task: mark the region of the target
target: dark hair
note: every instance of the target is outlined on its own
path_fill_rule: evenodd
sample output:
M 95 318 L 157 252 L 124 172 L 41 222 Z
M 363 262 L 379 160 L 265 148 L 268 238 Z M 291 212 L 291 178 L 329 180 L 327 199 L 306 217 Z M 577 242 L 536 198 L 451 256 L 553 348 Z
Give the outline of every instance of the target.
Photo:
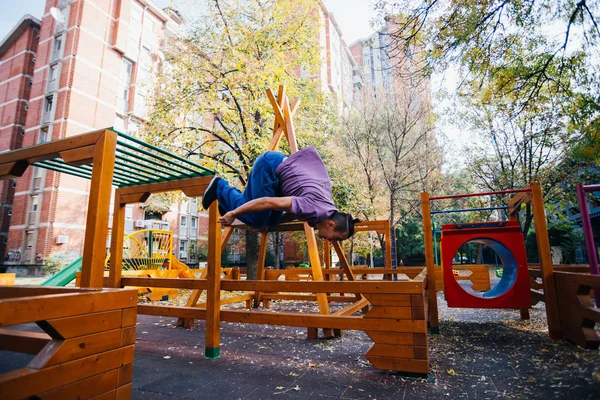
M 347 238 L 350 238 L 354 233 L 354 224 L 361 221 L 358 219 L 353 219 L 349 213 L 335 211 L 330 218 L 336 225 L 334 232 L 347 233 Z

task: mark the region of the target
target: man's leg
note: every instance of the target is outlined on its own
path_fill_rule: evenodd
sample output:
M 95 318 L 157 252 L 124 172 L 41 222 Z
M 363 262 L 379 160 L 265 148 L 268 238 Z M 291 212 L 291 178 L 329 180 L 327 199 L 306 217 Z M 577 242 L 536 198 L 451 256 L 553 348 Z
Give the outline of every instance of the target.
M 275 170 L 285 157 L 284 153 L 274 152 L 266 152 L 257 159 L 252 169 L 245 189 L 243 193 L 236 188 L 231 186 L 224 180 L 220 180 L 217 189 L 217 199 L 226 211 L 231 211 L 251 200 L 263 197 L 274 197 L 278 196 L 279 186 L 279 180 L 275 174 Z M 250 226 L 258 228 L 265 227 L 270 220 L 272 211 L 268 210 L 263 212 L 246 214 L 238 219 Z

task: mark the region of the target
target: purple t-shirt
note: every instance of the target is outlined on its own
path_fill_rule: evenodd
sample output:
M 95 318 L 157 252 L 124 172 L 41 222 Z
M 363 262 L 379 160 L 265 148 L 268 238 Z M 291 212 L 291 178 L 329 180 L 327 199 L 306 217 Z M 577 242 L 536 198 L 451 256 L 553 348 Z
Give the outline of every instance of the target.
M 292 207 L 291 212 L 298 219 L 307 221 L 313 227 L 318 223 L 328 218 L 337 210 L 332 199 L 332 188 L 328 173 L 322 160 L 315 147 L 311 146 L 300 150 L 283 161 L 276 169 L 275 173 L 279 177 L 281 186 L 281 197 L 292 196 Z

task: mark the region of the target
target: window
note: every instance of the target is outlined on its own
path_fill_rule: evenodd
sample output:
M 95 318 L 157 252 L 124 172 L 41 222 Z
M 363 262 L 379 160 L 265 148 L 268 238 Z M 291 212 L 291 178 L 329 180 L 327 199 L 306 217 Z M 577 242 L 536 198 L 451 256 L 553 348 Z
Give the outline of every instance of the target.
M 41 168 L 36 167 L 34 168 L 33 177 L 33 185 L 32 189 L 35 191 L 40 190 L 42 187 L 42 179 L 44 174 L 44 170 Z
M 197 228 L 197 219 L 196 217 L 192 217 L 191 220 L 191 227 L 193 228 Z
M 53 101 L 53 96 L 48 96 L 45 101 L 44 112 L 47 113 L 51 112 L 52 111 Z
M 60 58 L 60 52 L 62 45 L 62 36 L 59 36 L 54 38 L 52 53 L 51 58 L 51 62 L 56 60 Z
M 39 195 L 34 195 L 32 196 L 31 197 L 31 211 L 32 213 L 37 212 L 38 209 Z
M 127 204 L 125 210 L 125 219 L 130 220 L 134 219 L 133 218 L 133 211 L 134 205 L 130 204 Z
M 117 111 L 122 113 L 127 114 L 129 110 L 129 94 L 131 82 L 131 78 L 133 67 L 133 63 L 127 59 L 123 58 L 119 77 L 119 85 L 117 89 Z
M 131 13 L 131 19 L 132 21 L 136 21 L 140 23 L 142 22 L 142 17 L 143 9 L 140 5 L 135 2 L 132 2 Z
M 126 119 L 118 115 L 115 117 L 114 128 L 114 129 L 122 133 L 126 131 Z
M 181 222 L 180 226 L 182 227 L 186 227 L 187 225 L 187 218 L 186 216 L 182 216 L 181 218 Z
M 49 128 L 47 127 L 43 127 L 45 128 L 41 128 L 38 135 L 38 143 L 44 143 L 48 141 L 49 139 Z
M 58 74 L 58 64 L 54 64 L 56 65 L 52 65 L 49 67 L 48 80 L 48 91 L 52 91 L 57 90 Z

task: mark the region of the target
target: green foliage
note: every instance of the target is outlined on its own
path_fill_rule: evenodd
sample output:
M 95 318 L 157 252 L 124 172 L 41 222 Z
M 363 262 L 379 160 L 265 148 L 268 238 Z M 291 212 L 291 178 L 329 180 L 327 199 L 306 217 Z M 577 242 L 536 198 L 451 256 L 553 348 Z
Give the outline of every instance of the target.
M 319 27 L 314 15 L 318 6 L 315 0 L 220 1 L 216 2 L 204 0 L 201 7 L 202 13 L 187 35 L 170 43 L 161 70 L 156 74 L 157 88 L 150 106 L 149 124 L 144 134 L 148 141 L 214 169 L 244 185 L 254 160 L 267 149 L 272 134 L 274 115 L 264 90 L 271 88 L 276 92 L 280 84 L 286 85 L 290 100 L 300 97 L 301 105 L 294 118 L 300 147 L 323 143 L 331 129 L 332 104 L 320 90 L 319 81 L 313 78 L 320 64 Z
M 206 248 L 199 248 L 197 254 L 197 259 L 202 262 L 207 261 L 208 253 L 208 249 Z
M 44 264 L 41 267 L 43 275 L 50 275 L 54 274 L 64 268 L 67 264 L 66 260 L 62 257 L 55 255 L 50 255 L 44 260 Z
M 572 264 L 576 263 L 576 249 L 582 245 L 583 241 L 583 234 L 578 228 L 569 221 L 565 219 L 560 219 L 553 221 L 549 221 L 547 225 L 548 231 L 548 235 L 550 246 L 558 246 L 561 248 L 563 264 Z M 539 255 L 536 238 L 536 232 L 531 229 L 526 238 L 526 250 L 529 263 L 539 263 Z
M 422 222 L 415 220 L 407 220 L 402 223 L 400 227 L 396 228 L 396 242 L 397 254 L 399 259 L 407 260 L 413 258 L 424 258 L 424 243 Z

